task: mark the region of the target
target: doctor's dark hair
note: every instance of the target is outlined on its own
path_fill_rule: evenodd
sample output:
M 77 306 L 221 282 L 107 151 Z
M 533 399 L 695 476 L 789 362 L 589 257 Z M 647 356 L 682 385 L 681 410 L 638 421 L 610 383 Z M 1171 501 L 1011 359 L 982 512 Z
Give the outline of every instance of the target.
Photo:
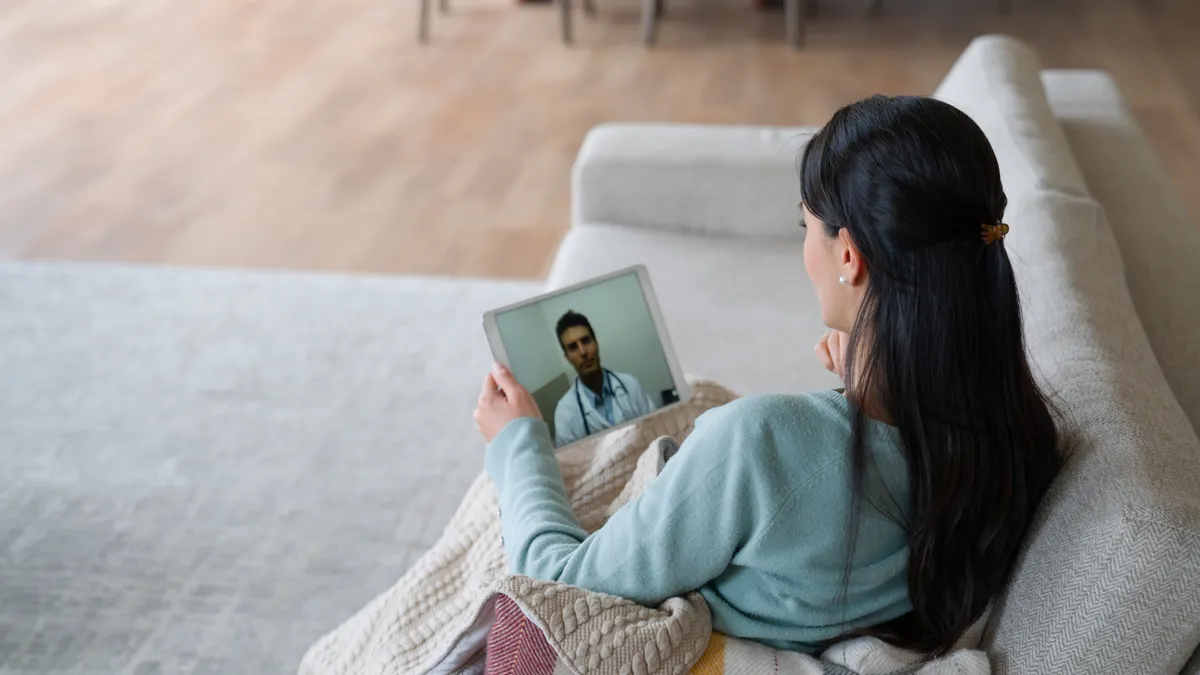
M 825 223 L 824 231 L 810 230 L 807 236 L 833 237 L 845 229 L 865 262 L 869 278 L 848 346 L 843 376 L 854 411 L 851 444 L 851 534 L 842 595 L 844 602 L 862 508 L 877 508 L 905 526 L 909 550 L 907 584 L 912 611 L 899 619 L 858 631 L 903 647 L 935 654 L 945 653 L 1004 588 L 1036 508 L 1060 466 L 1059 436 L 1049 402 L 1035 381 L 1027 357 L 1017 285 L 1004 241 L 985 243 L 980 229 L 1000 223 L 1007 204 L 996 157 L 984 133 L 967 115 L 948 104 L 928 98 L 876 96 L 841 108 L 805 148 L 799 162 L 802 199 L 810 212 Z M 868 460 L 864 446 L 864 407 L 881 410 L 899 430 L 907 462 L 910 494 L 905 518 L 882 505 L 862 503 Z
M 565 352 L 566 348 L 562 343 L 562 335 L 570 328 L 579 326 L 586 327 L 594 340 L 596 339 L 595 333 L 586 316 L 575 312 L 572 310 L 567 310 L 558 320 L 556 326 L 556 333 L 560 346 Z

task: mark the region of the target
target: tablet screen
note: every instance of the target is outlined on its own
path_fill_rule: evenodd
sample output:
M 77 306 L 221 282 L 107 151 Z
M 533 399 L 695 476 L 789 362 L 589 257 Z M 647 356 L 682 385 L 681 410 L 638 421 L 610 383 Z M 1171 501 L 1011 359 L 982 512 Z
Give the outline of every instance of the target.
M 497 311 L 494 316 L 495 331 L 504 349 L 511 372 L 533 395 L 558 447 L 641 417 L 679 400 L 679 388 L 636 269 L 537 299 L 518 307 Z

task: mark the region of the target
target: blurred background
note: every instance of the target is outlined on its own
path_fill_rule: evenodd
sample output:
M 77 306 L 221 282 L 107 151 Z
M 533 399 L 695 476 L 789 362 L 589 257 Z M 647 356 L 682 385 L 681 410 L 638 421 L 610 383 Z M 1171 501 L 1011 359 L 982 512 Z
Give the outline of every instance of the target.
M 144 261 L 156 263 L 529 278 L 543 275 L 569 220 L 569 169 L 587 129 L 609 120 L 819 125 L 839 106 L 872 93 L 930 92 L 972 36 L 1005 32 L 1031 42 L 1047 67 L 1102 68 L 1113 74 L 1195 215 L 1200 211 L 1200 120 L 1200 4 L 1192 0 L 1014 0 L 1006 13 L 992 0 L 886 0 L 870 15 L 866 1 L 821 0 L 806 22 L 806 45 L 798 52 L 786 46 L 782 14 L 747 0 L 670 0 L 654 49 L 642 46 L 638 0 L 595 0 L 596 16 L 575 12 L 575 44 L 562 44 L 556 7 L 505 0 L 451 0 L 449 13 L 432 12 L 428 44 L 417 41 L 419 0 L 340 0 L 334 2 L 275 0 L 4 0 L 0 13 L 0 258 Z

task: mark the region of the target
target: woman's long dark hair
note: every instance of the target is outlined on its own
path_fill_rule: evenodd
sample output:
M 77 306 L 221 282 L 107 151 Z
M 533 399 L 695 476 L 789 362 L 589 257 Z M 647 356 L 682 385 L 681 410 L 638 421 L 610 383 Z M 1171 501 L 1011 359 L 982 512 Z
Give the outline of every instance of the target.
M 801 193 L 808 210 L 826 224 L 826 232 L 810 231 L 809 236 L 834 236 L 844 228 L 866 262 L 869 282 L 849 342 L 844 379 L 855 410 L 852 439 L 852 543 L 858 530 L 867 460 L 864 445 L 864 406 L 887 415 L 900 432 L 908 465 L 910 498 L 905 521 L 909 550 L 907 585 L 914 611 L 901 619 L 863 631 L 904 647 L 936 654 L 947 652 L 1005 585 L 1036 506 L 1059 468 L 1058 434 L 1049 403 L 1034 380 L 1026 354 L 1017 286 L 1004 242 L 984 243 L 982 226 L 1000 224 L 1007 204 L 996 157 L 984 133 L 967 115 L 948 104 L 928 98 L 876 96 L 842 108 L 808 144 L 800 160 Z

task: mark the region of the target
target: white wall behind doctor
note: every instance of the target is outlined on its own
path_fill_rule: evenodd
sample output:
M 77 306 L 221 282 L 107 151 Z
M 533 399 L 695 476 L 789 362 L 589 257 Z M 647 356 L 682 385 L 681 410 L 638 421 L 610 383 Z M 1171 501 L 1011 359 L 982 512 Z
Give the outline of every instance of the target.
M 601 364 L 604 368 L 633 375 L 657 407 L 662 405 L 661 391 L 675 387 L 653 321 L 637 280 L 636 272 L 625 275 L 538 303 L 551 335 L 560 317 L 570 309 L 587 317 L 595 333 L 600 349 Z M 574 369 L 562 354 L 561 347 L 558 352 L 561 369 L 573 382 L 576 376 Z
M 543 312 L 537 303 L 496 315 L 496 323 L 509 358 L 509 368 L 520 383 L 530 391 L 536 391 L 563 373 L 561 351 L 553 331 L 553 325 L 547 326 Z

